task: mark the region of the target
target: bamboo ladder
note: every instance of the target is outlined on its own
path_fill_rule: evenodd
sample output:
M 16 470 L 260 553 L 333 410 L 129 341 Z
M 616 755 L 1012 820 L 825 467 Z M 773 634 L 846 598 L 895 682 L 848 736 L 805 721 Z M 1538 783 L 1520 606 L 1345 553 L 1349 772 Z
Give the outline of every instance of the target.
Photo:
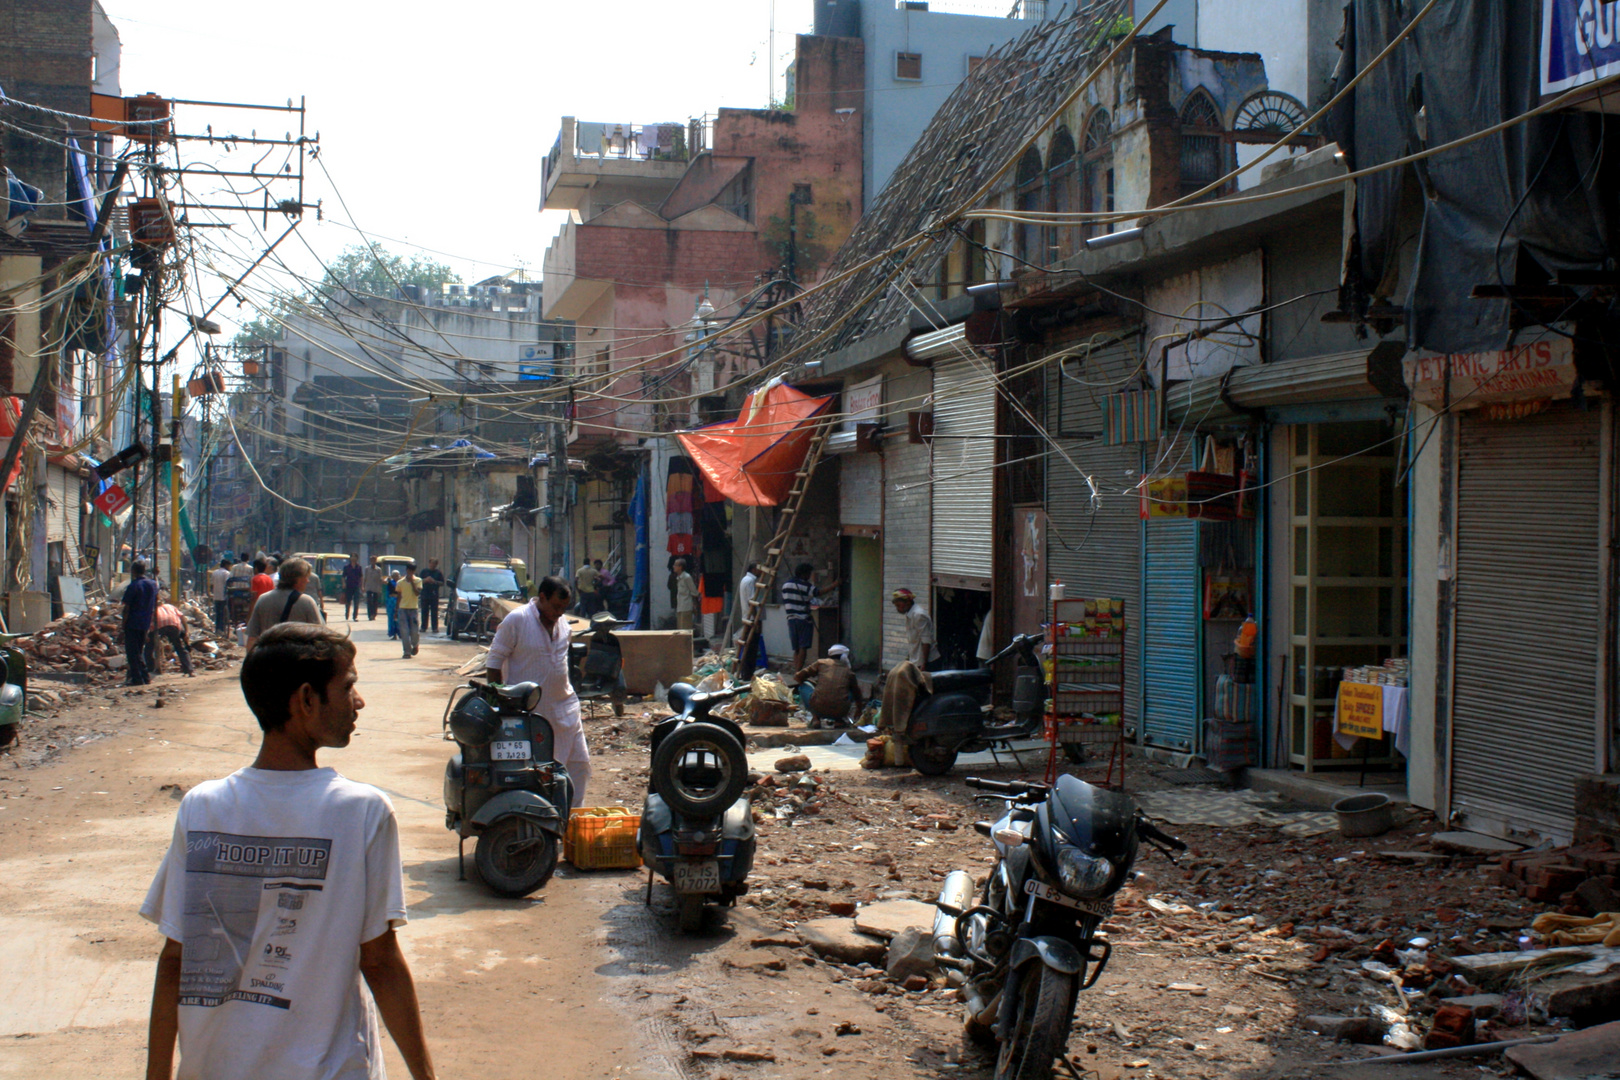
M 751 678 L 753 673 L 746 662 L 761 631 L 760 616 L 765 599 L 769 597 L 809 486 L 809 482 L 824 453 L 826 443 L 835 421 L 825 417 L 816 422 L 803 462 L 794 477 L 791 489 L 784 499 L 775 534 L 766 549 L 766 558 L 754 587 L 754 596 L 746 598 L 746 609 L 741 631 L 742 642 L 737 656 L 734 678 L 740 680 Z

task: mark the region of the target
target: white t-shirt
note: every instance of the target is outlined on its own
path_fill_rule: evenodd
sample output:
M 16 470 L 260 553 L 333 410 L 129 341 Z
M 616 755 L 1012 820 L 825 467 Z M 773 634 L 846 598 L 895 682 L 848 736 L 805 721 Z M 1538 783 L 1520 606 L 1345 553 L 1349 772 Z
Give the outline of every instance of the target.
M 567 619 L 561 616 L 549 633 L 544 626 L 535 603 L 530 602 L 504 616 L 492 640 L 486 664 L 501 671 L 503 681 L 508 684 L 532 681 L 540 684 L 542 691 L 539 712 L 550 720 L 554 726 L 580 727 L 580 704 L 569 679 L 568 661 L 571 636 Z
M 223 601 L 227 599 L 226 585 L 231 575 L 229 570 L 225 568 L 216 568 L 209 574 L 211 597 L 217 601 Z
M 360 985 L 359 946 L 406 921 L 396 819 L 388 796 L 371 786 L 347 780 L 329 768 L 301 771 L 248 769 L 197 786 L 181 800 L 172 843 L 139 913 L 183 946 L 179 1017 L 179 1080 L 223 1080 L 297 1077 L 301 1080 L 372 1080 L 385 1076 L 377 1018 Z

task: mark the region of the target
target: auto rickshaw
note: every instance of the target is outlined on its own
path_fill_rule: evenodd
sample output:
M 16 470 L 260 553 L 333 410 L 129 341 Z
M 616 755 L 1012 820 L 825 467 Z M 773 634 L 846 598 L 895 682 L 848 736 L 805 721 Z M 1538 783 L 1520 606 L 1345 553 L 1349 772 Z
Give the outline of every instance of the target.
M 311 561 L 319 575 L 323 597 L 334 599 L 342 598 L 343 590 L 343 572 L 349 561 L 350 556 L 345 553 L 324 553 L 315 557 L 319 562 Z

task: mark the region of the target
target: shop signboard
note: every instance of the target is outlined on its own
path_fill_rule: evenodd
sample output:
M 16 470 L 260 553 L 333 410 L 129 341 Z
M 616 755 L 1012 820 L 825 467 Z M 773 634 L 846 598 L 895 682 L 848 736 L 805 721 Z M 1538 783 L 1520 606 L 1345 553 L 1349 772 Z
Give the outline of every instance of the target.
M 878 375 L 845 389 L 843 407 L 844 414 L 843 431 L 854 432 L 858 423 L 880 423 L 882 418 L 883 375 Z
M 109 484 L 106 489 L 92 500 L 95 507 L 109 518 L 115 519 L 132 505 L 132 499 L 119 484 Z
M 1339 734 L 1376 739 L 1383 738 L 1383 685 L 1341 682 L 1339 688 L 1336 715 L 1336 729 Z
M 1541 94 L 1552 95 L 1588 84 L 1620 71 L 1620 11 L 1615 4 L 1598 0 L 1542 0 Z
M 1549 336 L 1502 350 L 1440 355 L 1412 353 L 1403 361 L 1405 380 L 1416 402 L 1433 406 L 1445 405 L 1448 371 L 1450 383 L 1450 402 L 1453 408 L 1472 408 L 1492 402 L 1569 397 L 1578 379 L 1571 339 L 1561 336 Z
M 555 343 L 544 342 L 538 344 L 521 346 L 519 350 L 518 377 L 519 381 L 547 381 L 556 377 L 555 352 Z

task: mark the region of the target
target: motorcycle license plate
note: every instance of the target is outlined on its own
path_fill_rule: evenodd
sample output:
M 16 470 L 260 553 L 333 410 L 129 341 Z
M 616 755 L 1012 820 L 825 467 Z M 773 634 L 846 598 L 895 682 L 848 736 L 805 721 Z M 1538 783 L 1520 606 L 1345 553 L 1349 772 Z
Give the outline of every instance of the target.
M 1025 892 L 1040 899 L 1090 915 L 1105 919 L 1113 914 L 1113 904 L 1111 899 L 1095 900 L 1086 900 L 1070 897 L 1053 887 L 1032 879 L 1026 882 Z
M 491 742 L 491 759 L 497 761 L 524 761 L 530 757 L 530 748 L 527 740 L 509 740 Z
M 678 893 L 701 893 L 705 894 L 718 892 L 720 888 L 720 876 L 718 861 L 708 861 L 676 862 L 673 867 L 673 886 Z

